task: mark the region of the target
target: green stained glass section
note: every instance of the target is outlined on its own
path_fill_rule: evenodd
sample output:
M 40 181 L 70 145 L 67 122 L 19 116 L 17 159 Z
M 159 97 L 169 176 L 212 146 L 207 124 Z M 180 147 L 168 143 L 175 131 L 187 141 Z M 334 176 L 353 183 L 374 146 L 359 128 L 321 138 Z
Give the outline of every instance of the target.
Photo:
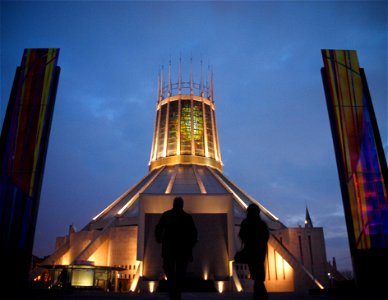
M 214 158 L 214 149 L 213 136 L 212 123 L 211 114 L 211 110 L 210 106 L 206 105 L 205 108 L 206 127 L 207 138 L 208 148 L 208 153 L 209 157 Z
M 166 113 L 167 109 L 166 105 L 164 106 L 162 106 L 160 112 L 159 111 L 160 117 L 160 122 L 158 135 L 158 139 L 157 144 L 158 144 L 157 151 L 157 157 L 161 157 L 163 156 L 164 142 L 164 137 L 166 122 Z
M 189 100 L 184 100 L 182 101 L 181 102 L 181 121 L 180 125 L 181 133 L 181 154 L 191 154 L 191 104 Z
M 168 123 L 168 141 L 167 152 L 167 156 L 171 156 L 176 155 L 177 143 L 178 123 L 178 101 L 174 101 L 169 104 L 170 105 Z
M 194 121 L 193 124 L 193 128 L 195 148 L 195 155 L 204 156 L 204 137 L 203 118 L 202 103 L 200 102 L 194 102 L 193 107 L 193 117 Z

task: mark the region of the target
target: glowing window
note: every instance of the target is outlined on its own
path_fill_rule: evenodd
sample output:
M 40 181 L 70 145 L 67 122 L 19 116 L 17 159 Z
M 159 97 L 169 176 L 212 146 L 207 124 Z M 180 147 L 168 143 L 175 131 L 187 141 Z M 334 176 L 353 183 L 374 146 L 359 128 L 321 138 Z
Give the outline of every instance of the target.
M 197 155 L 204 156 L 204 138 L 203 117 L 202 104 L 201 102 L 197 102 L 195 101 L 193 105 L 193 119 L 194 117 L 193 124 L 193 128 L 195 147 L 195 154 Z
M 158 136 L 158 150 L 157 157 L 161 157 L 163 156 L 164 144 L 164 137 L 166 122 L 166 112 L 167 108 L 165 104 L 161 109 L 160 116 L 160 120 Z
M 177 133 L 178 131 L 178 101 L 175 101 L 170 103 L 169 113 L 168 124 L 168 141 L 167 156 L 177 155 L 176 154 Z
M 211 116 L 211 110 L 210 106 L 206 105 L 205 107 L 206 129 L 207 137 L 208 151 L 209 157 L 214 158 L 214 151 L 213 134 Z
M 183 100 L 181 103 L 181 118 L 180 123 L 181 129 L 180 127 L 181 133 L 181 154 L 191 154 L 191 104 L 189 100 Z

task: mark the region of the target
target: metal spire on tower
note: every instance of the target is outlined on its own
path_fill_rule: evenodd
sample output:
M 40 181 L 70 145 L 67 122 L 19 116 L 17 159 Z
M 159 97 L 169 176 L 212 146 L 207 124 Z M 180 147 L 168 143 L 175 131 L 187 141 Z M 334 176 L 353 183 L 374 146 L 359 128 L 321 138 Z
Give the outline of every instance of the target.
M 168 76 L 168 97 L 172 96 L 171 95 L 171 57 L 169 61 Z
M 211 70 L 211 100 L 214 101 L 214 81 L 213 70 Z
M 178 86 L 178 93 L 181 94 L 182 94 L 182 65 L 181 58 L 180 56 L 179 63 L 179 71 Z
M 211 83 L 210 74 L 210 65 L 208 65 L 207 79 L 206 84 L 206 93 L 208 98 L 211 98 L 211 89 L 210 84 L 211 86 L 210 81 Z
M 192 95 L 194 94 L 193 83 L 193 77 L 192 62 L 192 56 L 190 59 L 190 94 Z
M 164 67 L 162 64 L 161 69 L 161 95 L 163 99 L 164 96 Z
M 157 87 L 158 85 L 157 90 L 157 98 L 159 102 L 161 99 L 160 84 L 160 71 L 158 72 Z
M 163 98 L 163 89 L 162 76 L 163 78 L 162 71 L 162 67 L 160 67 L 158 75 L 158 101 L 161 101 Z
M 201 57 L 200 65 L 201 69 L 200 70 L 200 96 L 203 97 L 204 97 L 204 89 L 203 74 L 203 62 Z

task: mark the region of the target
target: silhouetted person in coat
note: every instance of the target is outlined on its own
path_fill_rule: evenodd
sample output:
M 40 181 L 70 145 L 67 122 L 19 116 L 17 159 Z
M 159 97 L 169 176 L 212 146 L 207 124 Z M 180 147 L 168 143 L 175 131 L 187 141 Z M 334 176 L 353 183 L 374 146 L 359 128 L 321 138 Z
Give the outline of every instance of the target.
M 170 297 L 173 300 L 180 300 L 181 298 L 183 280 L 185 276 L 188 263 L 193 260 L 192 249 L 197 241 L 197 230 L 193 220 L 192 216 L 184 211 L 183 208 L 184 203 L 182 197 L 175 197 L 173 204 L 173 208 L 163 213 L 155 229 L 155 236 L 158 243 L 162 243 L 162 248 L 163 268 L 166 276 L 169 289 Z
M 239 237 L 247 252 L 248 258 L 248 265 L 251 276 L 254 282 L 253 300 L 264 300 L 268 299 L 268 294 L 264 283 L 265 279 L 265 266 L 264 264 L 267 253 L 267 243 L 269 239 L 269 230 L 267 224 L 260 218 L 260 209 L 258 205 L 251 203 L 247 209 L 247 217 L 242 221 L 239 233 Z
M 59 281 L 62 288 L 63 289 L 67 289 L 68 287 L 69 281 L 68 274 L 68 270 L 65 268 L 64 268 L 59 275 L 58 280 Z

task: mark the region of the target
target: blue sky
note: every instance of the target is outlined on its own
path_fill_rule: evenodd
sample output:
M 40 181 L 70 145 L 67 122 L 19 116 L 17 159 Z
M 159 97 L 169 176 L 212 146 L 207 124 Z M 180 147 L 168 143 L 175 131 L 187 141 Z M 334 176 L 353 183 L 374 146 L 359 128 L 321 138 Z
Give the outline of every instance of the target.
M 314 225 L 324 228 L 328 260 L 335 256 L 340 269 L 351 269 L 351 264 L 335 157 L 320 70 L 323 65 L 320 50 L 324 48 L 357 50 L 360 64 L 365 70 L 383 142 L 387 153 L 387 1 L 252 1 L 248 2 L 208 1 L 185 2 L 103 1 L 2 1 L 0 26 L 1 58 L 1 95 L 0 120 L 3 121 L 16 67 L 20 64 L 24 48 L 60 47 L 59 65 L 61 72 L 47 157 L 34 245 L 34 254 L 42 256 L 53 252 L 56 236 L 66 235 L 71 223 L 80 229 L 105 207 L 147 174 L 154 122 L 158 72 L 162 65 L 167 66 L 171 57 L 174 74 L 182 57 L 184 79 L 188 81 L 190 56 L 194 65 L 194 77 L 199 78 L 200 59 L 214 71 L 216 111 L 224 174 L 264 205 L 290 227 L 302 225 L 307 204 Z

